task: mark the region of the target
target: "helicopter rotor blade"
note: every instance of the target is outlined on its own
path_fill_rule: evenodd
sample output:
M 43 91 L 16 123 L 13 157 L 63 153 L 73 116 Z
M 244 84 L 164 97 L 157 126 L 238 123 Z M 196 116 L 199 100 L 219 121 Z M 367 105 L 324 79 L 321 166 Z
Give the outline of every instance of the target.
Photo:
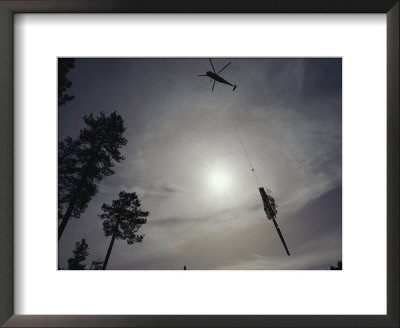
M 229 63 L 225 65 L 222 69 L 219 70 L 217 74 L 219 74 L 221 72 L 232 63 L 230 61 Z
M 209 58 L 209 60 L 211 64 L 214 74 L 215 73 L 215 69 L 211 60 L 211 58 Z
M 199 76 L 208 76 L 206 75 L 196 75 Z
M 214 90 L 215 83 L 215 79 L 213 82 L 212 91 Z

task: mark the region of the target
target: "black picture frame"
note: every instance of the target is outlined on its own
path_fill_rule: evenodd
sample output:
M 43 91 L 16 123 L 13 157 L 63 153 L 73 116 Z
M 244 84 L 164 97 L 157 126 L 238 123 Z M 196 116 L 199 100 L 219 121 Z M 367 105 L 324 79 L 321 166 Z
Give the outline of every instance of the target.
M 6 327 L 161 327 L 165 326 L 182 327 L 214 326 L 249 327 L 399 327 L 399 163 L 399 4 L 399 0 L 204 0 L 200 1 L 178 0 L 92 0 L 85 1 L 72 0 L 0 0 L 0 192 L 0 323 Z M 387 17 L 387 248 L 387 315 L 299 315 L 287 316 L 277 315 L 235 316 L 213 315 L 153 315 L 149 316 L 135 315 L 92 315 L 14 315 L 13 304 L 13 200 L 14 167 L 13 153 L 13 16 L 17 13 L 385 13 Z

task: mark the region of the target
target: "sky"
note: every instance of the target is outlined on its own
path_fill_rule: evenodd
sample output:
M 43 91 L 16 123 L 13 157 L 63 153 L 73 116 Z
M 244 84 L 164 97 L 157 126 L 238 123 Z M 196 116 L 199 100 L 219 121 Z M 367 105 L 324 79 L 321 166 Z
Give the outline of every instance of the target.
M 147 223 L 138 231 L 145 236 L 142 243 L 130 245 L 121 240 L 116 240 L 107 266 L 107 270 L 182 270 L 185 265 L 188 270 L 316 270 L 325 270 L 342 260 L 342 63 L 340 58 L 212 58 L 216 70 L 232 62 L 220 75 L 238 88 L 234 92 L 229 85 L 217 83 L 212 93 L 210 78 L 196 76 L 212 69 L 207 58 L 86 58 L 75 60 L 75 68 L 67 75 L 73 84 L 68 93 L 76 97 L 59 108 L 59 141 L 68 136 L 75 138 L 84 126 L 83 115 L 116 112 L 124 119 L 128 143 L 120 149 L 126 159 L 114 167 L 115 174 L 104 179 L 99 186 L 99 191 L 80 218 L 70 220 L 58 245 L 59 265 L 66 267 L 75 243 L 84 238 L 89 246 L 88 267 L 93 260 L 104 260 L 111 238 L 104 236 L 100 215 L 102 203 L 110 204 L 122 190 L 137 193 L 142 203 L 142 210 L 150 212 Z M 290 257 L 286 254 L 272 221 L 267 219 L 258 189 L 259 185 L 251 171 L 246 152 L 262 187 L 270 190 L 278 206 L 277 221 L 290 252 Z

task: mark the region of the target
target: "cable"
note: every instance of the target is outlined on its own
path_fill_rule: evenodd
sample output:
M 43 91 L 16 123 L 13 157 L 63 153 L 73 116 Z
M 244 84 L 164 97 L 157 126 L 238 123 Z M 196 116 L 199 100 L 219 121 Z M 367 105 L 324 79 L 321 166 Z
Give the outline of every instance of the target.
M 270 218 L 266 208 L 265 209 L 266 204 L 269 204 L 269 201 L 264 199 L 262 191 L 264 192 L 265 196 L 267 200 L 267 196 L 265 193 L 264 189 L 259 182 L 258 178 L 255 172 L 255 170 L 252 164 L 243 142 L 236 126 L 233 119 L 231 117 L 232 124 L 235 130 L 241 144 L 243 150 L 246 156 L 257 183 L 258 184 L 262 199 L 263 199 L 264 207 L 264 209 L 266 212 L 268 220 Z M 283 236 L 277 223 L 274 217 L 272 219 L 279 236 L 288 256 L 290 256 L 290 253 L 287 246 Z
M 241 138 L 237 128 L 234 122 L 233 118 L 231 118 L 232 124 L 235 130 L 241 145 L 247 159 L 249 163 L 252 173 L 253 173 L 257 183 L 260 188 L 261 186 L 261 185 L 259 181 L 254 168 L 252 164 L 249 156 L 247 151 L 246 150 L 243 142 Z

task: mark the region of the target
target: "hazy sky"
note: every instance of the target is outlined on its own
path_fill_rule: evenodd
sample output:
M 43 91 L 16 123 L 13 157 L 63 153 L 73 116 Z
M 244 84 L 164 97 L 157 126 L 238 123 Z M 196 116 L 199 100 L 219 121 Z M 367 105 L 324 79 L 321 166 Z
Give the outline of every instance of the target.
M 341 59 L 266 59 L 214 58 L 213 62 L 216 69 L 233 62 L 221 75 L 230 82 L 239 85 L 233 93 L 230 86 L 217 83 L 212 93 L 209 78 L 196 76 L 212 69 L 207 58 L 191 59 L 76 59 L 75 68 L 68 76 L 73 85 L 69 92 L 76 98 L 59 108 L 59 139 L 69 136 L 76 137 L 83 126 L 83 115 L 117 111 L 124 119 L 128 144 L 120 150 L 127 159 L 115 166 L 116 173 L 101 182 L 98 193 L 80 219 L 71 219 L 59 243 L 59 265 L 66 266 L 75 242 L 85 238 L 89 246 L 88 266 L 92 260 L 104 259 L 111 237 L 105 237 L 99 217 L 102 203 L 111 203 L 121 190 L 137 193 L 142 201 L 142 209 L 150 212 L 147 223 L 139 230 L 146 235 L 141 244 L 127 245 L 124 241 L 116 240 L 106 269 L 182 269 L 184 265 L 189 269 L 325 269 L 342 259 L 342 68 Z M 232 124 L 233 119 L 236 125 L 262 186 L 271 190 L 278 205 L 277 221 L 292 255 L 287 256 L 272 222 L 266 218 L 257 184 Z

